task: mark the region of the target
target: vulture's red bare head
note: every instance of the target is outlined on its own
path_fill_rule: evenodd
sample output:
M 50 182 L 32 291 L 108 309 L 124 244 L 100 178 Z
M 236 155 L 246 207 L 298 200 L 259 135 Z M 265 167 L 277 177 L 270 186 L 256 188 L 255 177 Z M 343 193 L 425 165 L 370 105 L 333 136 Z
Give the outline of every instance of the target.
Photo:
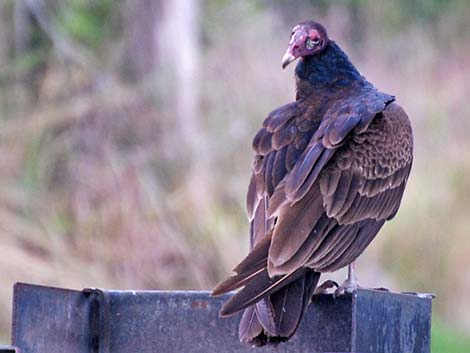
M 326 29 L 319 23 L 312 21 L 305 21 L 300 23 L 293 28 L 288 48 L 282 59 L 282 68 L 284 68 L 299 57 L 304 57 L 317 54 L 324 50 L 328 44 L 329 40 Z

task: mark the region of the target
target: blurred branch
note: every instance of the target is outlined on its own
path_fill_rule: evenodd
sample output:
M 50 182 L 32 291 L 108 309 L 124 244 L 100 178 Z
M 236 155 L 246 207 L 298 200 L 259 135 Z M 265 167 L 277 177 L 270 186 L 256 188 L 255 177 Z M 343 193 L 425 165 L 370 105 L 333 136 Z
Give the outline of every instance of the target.
M 19 0 L 15 2 L 14 13 L 15 37 L 15 51 L 17 54 L 21 54 L 27 50 L 28 46 L 29 38 L 32 26 L 30 16 L 30 12 L 24 1 Z
M 44 0 L 18 0 L 16 5 L 19 7 L 23 6 L 23 1 L 25 5 L 31 13 L 36 19 L 42 31 L 50 38 L 57 53 L 64 62 L 70 62 L 88 70 L 91 68 L 98 68 L 98 63 L 91 52 L 87 51 L 84 47 L 77 44 L 65 34 L 58 31 L 50 19 L 50 15 L 48 14 Z
M 175 108 L 179 123 L 178 129 L 181 134 L 180 154 L 190 158 L 189 169 L 187 173 L 187 182 L 191 190 L 193 201 L 201 206 L 200 210 L 208 209 L 212 199 L 211 190 L 206 186 L 211 184 L 212 177 L 209 152 L 206 141 L 210 140 L 206 136 L 201 119 L 201 74 L 202 52 L 200 38 L 202 30 L 201 25 L 201 0 L 173 0 L 165 3 L 163 21 L 158 27 L 157 37 L 159 41 L 159 55 L 163 64 L 170 68 L 176 77 Z M 181 29 L 185 27 L 185 35 L 179 36 L 177 40 L 171 40 Z
M 167 61 L 175 72 L 177 79 L 177 98 L 178 100 L 176 108 L 180 122 L 184 141 L 191 149 L 196 148 L 196 154 L 201 142 L 202 131 L 200 130 L 199 113 L 200 89 L 199 85 L 201 54 L 201 49 L 199 44 L 200 26 L 200 5 L 198 0 L 176 0 L 166 3 L 165 13 L 161 31 L 158 34 L 160 38 L 160 45 L 161 49 L 160 54 L 163 60 Z M 181 28 L 186 28 L 185 35 L 179 37 L 178 41 L 168 40 Z

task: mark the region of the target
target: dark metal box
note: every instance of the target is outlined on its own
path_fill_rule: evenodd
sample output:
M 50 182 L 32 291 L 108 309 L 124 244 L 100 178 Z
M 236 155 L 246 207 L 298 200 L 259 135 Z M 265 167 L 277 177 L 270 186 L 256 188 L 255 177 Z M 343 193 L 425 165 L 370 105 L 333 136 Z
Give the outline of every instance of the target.
M 248 352 L 265 353 L 304 352 L 425 353 L 430 353 L 431 299 L 409 295 L 370 290 L 359 290 L 352 295 L 345 295 L 335 299 L 332 295 L 319 295 L 315 296 L 296 334 L 289 342 L 269 347 L 255 348 L 239 343 L 237 333 L 239 315 L 226 319 L 218 318 L 218 311 L 228 296 L 213 298 L 206 292 L 144 291 L 111 291 L 96 289 L 87 289 L 79 291 L 39 286 L 19 283 L 15 285 L 12 336 L 12 343 L 23 353 L 171 353 L 177 352 L 192 353 L 220 352 L 229 353 Z

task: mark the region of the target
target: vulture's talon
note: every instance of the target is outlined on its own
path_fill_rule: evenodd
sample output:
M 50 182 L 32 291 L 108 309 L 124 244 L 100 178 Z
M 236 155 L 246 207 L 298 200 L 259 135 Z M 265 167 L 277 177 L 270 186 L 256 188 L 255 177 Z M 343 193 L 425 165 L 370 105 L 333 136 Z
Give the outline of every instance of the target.
M 331 280 L 327 280 L 325 281 L 315 289 L 314 295 L 323 294 L 328 294 L 328 290 L 334 287 L 337 288 L 339 287 L 338 283 L 335 281 Z

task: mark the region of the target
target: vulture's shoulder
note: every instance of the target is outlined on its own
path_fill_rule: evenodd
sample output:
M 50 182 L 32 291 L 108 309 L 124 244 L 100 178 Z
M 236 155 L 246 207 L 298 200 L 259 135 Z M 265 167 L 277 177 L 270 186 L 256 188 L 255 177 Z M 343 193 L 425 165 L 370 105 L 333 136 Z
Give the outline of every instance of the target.
M 312 106 L 304 101 L 296 101 L 282 106 L 269 113 L 263 123 L 262 127 L 255 136 L 252 144 L 254 152 L 258 155 L 265 156 L 274 151 L 278 151 L 287 146 L 292 144 L 297 149 L 304 149 L 308 141 L 304 140 L 317 130 L 322 117 L 316 114 Z
M 252 219 L 262 199 L 271 196 L 276 188 L 295 166 L 321 122 L 321 117 L 314 106 L 304 101 L 296 101 L 277 108 L 269 113 L 262 126 L 253 139 L 252 146 L 255 153 L 251 179 L 247 196 L 247 207 L 250 220 Z

